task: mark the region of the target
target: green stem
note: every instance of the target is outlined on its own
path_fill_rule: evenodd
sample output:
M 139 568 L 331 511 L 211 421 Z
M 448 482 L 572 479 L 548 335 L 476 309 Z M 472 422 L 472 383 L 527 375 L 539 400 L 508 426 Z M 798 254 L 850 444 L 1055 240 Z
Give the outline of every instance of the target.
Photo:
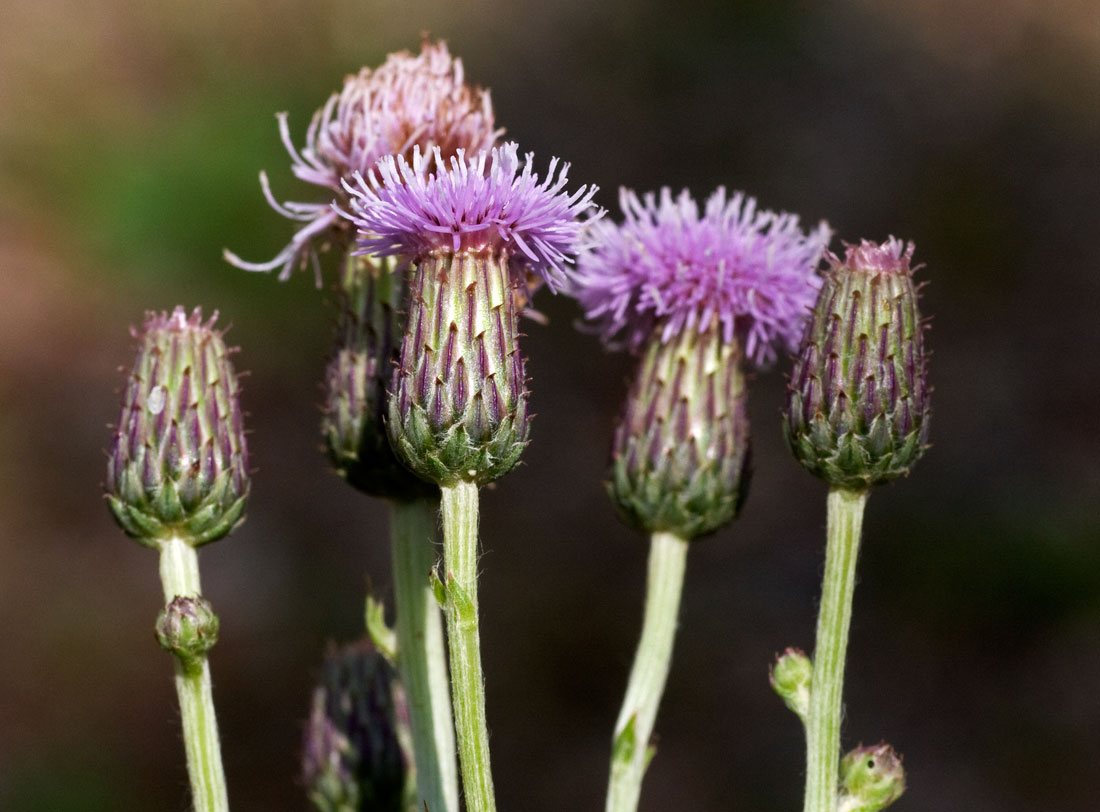
M 680 603 L 689 542 L 673 534 L 659 532 L 652 535 L 648 568 L 647 587 L 643 627 L 624 700 L 615 728 L 606 812 L 632 812 L 637 808 L 644 774 L 653 751 L 649 743 L 669 671 Z
M 441 487 L 445 574 L 444 582 L 446 615 L 457 739 L 467 812 L 496 812 L 490 765 L 478 623 L 477 575 L 478 513 L 478 489 L 474 483 L 460 482 Z
M 807 746 L 807 769 L 804 812 L 836 812 L 838 801 L 838 770 L 840 754 L 840 734 L 845 658 L 850 626 L 857 560 L 863 513 L 869 492 L 832 488 L 829 493 L 827 503 L 827 543 L 825 569 L 814 653 L 809 709 L 805 722 Z
M 209 663 L 204 656 L 200 663 L 186 669 L 181 660 L 175 657 L 175 684 L 179 700 L 187 764 L 195 812 L 228 812 L 229 806 L 214 708 Z M 178 596 L 201 596 L 201 588 L 196 550 L 180 538 L 171 538 L 161 544 L 160 573 L 166 604 Z
M 441 617 L 431 586 L 430 573 L 437 560 L 433 544 L 439 504 L 433 498 L 391 503 L 392 563 L 393 567 L 399 666 L 407 697 L 413 741 L 418 796 L 417 810 L 426 804 L 430 812 L 458 812 L 458 784 L 455 737 Z

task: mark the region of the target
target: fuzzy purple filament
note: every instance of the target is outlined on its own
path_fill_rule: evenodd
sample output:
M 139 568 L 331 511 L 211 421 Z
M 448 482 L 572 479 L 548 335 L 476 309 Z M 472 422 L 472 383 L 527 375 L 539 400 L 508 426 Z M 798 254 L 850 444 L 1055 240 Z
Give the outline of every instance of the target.
M 621 189 L 620 201 L 626 221 L 621 225 L 604 222 L 594 226 L 595 249 L 580 255 L 571 290 L 605 342 L 638 351 L 657 329 L 663 342 L 685 329 L 706 329 L 717 322 L 725 341 L 739 340 L 747 358 L 760 367 L 775 361 L 776 345 L 794 351 L 821 282 L 816 269 L 832 232 L 824 221 L 808 233 L 803 232 L 795 215 L 758 209 L 755 199 L 738 192 L 731 197 L 721 187 L 710 196 L 702 213 L 686 189 L 674 198 L 668 187 L 640 198 L 634 191 Z
M 520 159 L 516 143 L 508 143 L 489 152 L 483 150 L 468 159 L 462 149 L 447 162 L 436 147 L 431 157 L 415 149 L 411 163 L 402 156 L 384 158 L 365 178 L 361 174 L 345 186 L 351 197 L 351 213 L 346 215 L 359 230 L 359 252 L 383 256 L 394 255 L 415 259 L 437 251 L 504 252 L 515 279 L 521 283 L 527 270 L 536 273 L 552 289 L 560 289 L 566 282 L 565 268 L 580 245 L 585 225 L 601 215 L 592 202 L 597 186 L 582 186 L 571 194 L 566 193 L 569 164 L 552 159 L 543 181 L 534 171 L 532 153 Z M 594 216 L 583 223 L 578 217 L 588 212 Z

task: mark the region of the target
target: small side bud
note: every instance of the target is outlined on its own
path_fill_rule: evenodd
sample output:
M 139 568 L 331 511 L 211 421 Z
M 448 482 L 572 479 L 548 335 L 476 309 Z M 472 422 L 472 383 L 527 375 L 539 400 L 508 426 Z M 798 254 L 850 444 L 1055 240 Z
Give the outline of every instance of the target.
M 770 683 L 775 691 L 789 708 L 805 721 L 809 706 L 813 666 L 810 658 L 801 650 L 789 647 L 783 654 L 778 656 L 770 671 Z
M 368 643 L 362 642 L 326 654 L 319 685 L 314 690 L 311 713 L 304 732 L 302 776 L 310 800 L 320 812 L 346 812 L 350 810 L 377 810 L 381 812 L 403 812 L 408 756 L 402 744 L 402 726 L 407 726 L 403 697 L 395 671 Z
M 155 628 L 156 637 L 160 646 L 177 657 L 185 670 L 191 670 L 198 667 L 218 640 L 219 619 L 210 603 L 200 596 L 177 596 L 165 606 L 158 616 Z
M 840 763 L 839 774 L 841 790 L 837 812 L 878 812 L 888 806 L 902 795 L 906 789 L 905 774 L 900 756 L 886 742 L 873 746 L 860 746 L 849 752 Z
M 810 472 L 836 487 L 857 491 L 907 474 L 925 450 L 930 414 L 930 402 L 922 326 L 910 264 L 914 246 L 893 238 L 880 246 L 866 241 L 848 248 L 843 262 L 830 254 L 831 270 L 827 273 L 790 378 L 784 424 L 787 442 L 795 457 Z
M 614 435 L 608 491 L 623 520 L 645 533 L 670 532 L 689 540 L 713 533 L 735 518 L 747 496 L 750 468 L 750 436 L 741 353 L 737 341 L 724 341 L 716 324 L 703 332 L 685 328 L 665 342 L 661 340 L 661 328 L 657 329 L 647 345 Z
M 248 457 L 239 398 L 239 387 L 222 334 L 212 327 L 216 317 L 204 322 L 199 308 L 189 317 L 180 306 L 171 313 L 148 313 L 143 331 L 134 333 L 141 343 L 125 392 L 121 413 L 108 457 L 106 497 L 114 517 L 128 535 L 156 549 L 165 538 L 180 537 L 193 547 L 224 537 L 242 522 L 249 490 Z

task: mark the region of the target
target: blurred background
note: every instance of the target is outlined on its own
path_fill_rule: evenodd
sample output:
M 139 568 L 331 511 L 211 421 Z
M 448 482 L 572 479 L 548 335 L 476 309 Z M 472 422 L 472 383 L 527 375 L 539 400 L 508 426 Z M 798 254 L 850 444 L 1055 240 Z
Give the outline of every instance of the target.
M 325 643 L 359 636 L 364 587 L 390 595 L 385 511 L 335 478 L 320 451 L 318 387 L 330 337 L 332 294 L 301 273 L 286 283 L 226 266 L 221 248 L 265 260 L 285 244 L 292 226 L 263 204 L 256 171 L 268 169 L 278 199 L 312 199 L 290 175 L 273 114 L 286 109 L 298 144 L 313 111 L 352 72 L 433 34 L 464 59 L 469 80 L 491 88 L 499 122 L 524 149 L 573 161 L 572 180 L 600 184 L 599 201 L 617 215 L 616 188 L 686 187 L 703 197 L 720 183 L 756 195 L 762 205 L 830 221 L 841 239 L 915 239 L 933 350 L 933 447 L 909 479 L 876 492 L 869 505 L 850 653 L 845 746 L 888 740 L 904 754 L 911 789 L 894 809 L 980 812 L 1094 808 L 1100 754 L 1100 340 L 1100 12 L 1090 0 L 907 0 L 580 2 L 199 0 L 188 4 L 19 0 L 5 4 L 0 34 L 0 736 L 0 809 L 22 812 L 185 810 L 189 802 L 170 663 L 151 637 L 160 597 L 155 554 L 124 538 L 101 502 L 105 450 L 142 311 L 182 305 L 218 309 L 240 351 L 256 476 L 247 524 L 201 554 L 205 590 L 223 620 L 212 663 L 231 797 L 237 810 L 306 810 L 296 765 L 309 692 Z M 573 302 L 546 294 L 536 302 L 551 324 L 526 326 L 536 424 L 524 465 L 483 496 L 483 645 L 499 807 L 525 811 L 602 809 L 610 736 L 639 629 L 647 544 L 617 521 L 600 485 L 612 426 L 632 364 L 576 331 Z M 785 646 L 811 647 L 822 563 L 825 489 L 788 458 L 778 428 L 787 360 L 751 383 L 757 471 L 742 519 L 691 551 L 676 657 L 658 723 L 659 751 L 646 779 L 643 810 L 797 810 L 803 791 L 802 730 L 768 686 L 767 666 Z

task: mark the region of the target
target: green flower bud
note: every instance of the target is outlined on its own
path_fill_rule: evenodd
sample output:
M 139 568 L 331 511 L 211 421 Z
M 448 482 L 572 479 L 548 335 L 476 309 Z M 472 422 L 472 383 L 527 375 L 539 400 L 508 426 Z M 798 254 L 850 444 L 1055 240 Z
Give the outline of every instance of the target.
M 481 485 L 501 477 L 515 466 L 528 440 L 527 397 L 523 359 L 517 344 L 517 299 L 511 286 L 506 256 L 486 251 L 449 252 L 441 249 L 422 258 L 415 269 L 409 303 L 409 314 L 390 401 L 388 428 L 391 444 L 398 456 L 414 473 L 441 486 L 466 481 Z
M 304 783 L 311 802 L 322 812 L 403 812 L 408 757 L 401 743 L 401 728 L 404 709 L 396 671 L 366 642 L 329 652 L 325 658 L 320 682 L 314 692 L 310 717 L 305 729 L 302 766 Z
M 860 746 L 850 752 L 842 759 L 839 770 L 841 789 L 837 812 L 877 812 L 888 806 L 902 795 L 906 789 L 905 774 L 900 758 L 889 744 L 881 743 L 875 746 L 867 747 Z
M 408 500 L 431 494 L 435 489 L 410 472 L 393 454 L 385 427 L 387 389 L 392 379 L 400 337 L 403 333 L 406 274 L 394 271 L 395 260 L 348 254 L 339 290 L 339 309 L 335 353 L 326 370 L 326 404 L 322 430 L 329 456 L 338 473 L 359 490 L 370 495 L 401 500 Z
M 702 332 L 686 328 L 663 343 L 659 326 L 647 345 L 615 433 L 608 490 L 624 520 L 646 533 L 669 532 L 687 540 L 712 533 L 735 518 L 746 496 L 749 481 L 750 441 L 741 351 L 736 342 L 723 341 L 717 326 Z
M 811 660 L 803 651 L 789 647 L 782 655 L 778 656 L 770 671 L 770 681 L 773 688 L 788 707 L 804 720 L 808 712 L 813 668 Z
M 171 315 L 148 313 L 142 334 L 134 333 L 141 343 L 126 389 L 121 414 L 109 453 L 106 487 L 108 506 L 126 534 L 156 549 L 164 539 L 178 536 L 194 547 L 221 538 L 241 523 L 249 490 L 248 457 L 239 402 L 239 386 L 221 332 L 212 329 L 216 316 L 204 323 L 199 308 L 190 317 L 178 306 Z
M 177 657 L 186 670 L 197 667 L 218 640 L 219 620 L 210 603 L 200 596 L 177 596 L 161 611 L 156 621 L 155 632 L 159 645 Z
M 834 486 L 856 491 L 906 475 L 925 450 L 930 414 L 923 332 L 910 265 L 913 247 L 893 238 L 881 246 L 866 242 L 848 248 L 844 262 L 830 255 L 831 271 L 827 274 L 790 379 L 785 424 L 787 443 L 804 468 Z

